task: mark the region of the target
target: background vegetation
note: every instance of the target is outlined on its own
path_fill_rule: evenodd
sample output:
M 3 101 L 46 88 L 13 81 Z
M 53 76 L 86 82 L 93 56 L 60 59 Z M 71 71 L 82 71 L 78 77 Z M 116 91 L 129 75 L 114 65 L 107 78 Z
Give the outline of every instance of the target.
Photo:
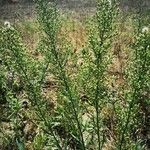
M 148 10 L 143 10 L 144 6 L 139 7 L 125 14 L 117 1 L 101 0 L 97 1 L 96 9 L 89 15 L 74 14 L 70 11 L 65 13 L 59 10 L 55 2 L 49 2 L 46 0 L 37 0 L 35 3 L 37 15 L 34 19 L 17 21 L 13 24 L 7 21 L 0 27 L 0 109 L 0 149 L 27 150 L 52 150 L 56 149 L 67 150 L 147 150 L 150 148 L 150 69 L 150 42 L 149 19 Z

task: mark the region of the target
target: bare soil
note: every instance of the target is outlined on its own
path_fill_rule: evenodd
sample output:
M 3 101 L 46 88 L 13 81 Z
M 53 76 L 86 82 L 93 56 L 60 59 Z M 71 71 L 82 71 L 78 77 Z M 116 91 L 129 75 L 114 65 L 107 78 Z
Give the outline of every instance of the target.
M 0 0 L 0 20 L 13 20 L 25 18 L 33 18 L 35 15 L 35 5 L 33 2 L 33 0 Z M 62 10 L 65 11 L 73 11 L 85 14 L 87 14 L 95 9 L 95 1 L 97 0 L 57 0 L 58 7 Z M 129 0 L 125 1 L 121 0 L 120 6 L 123 10 L 128 11 L 129 9 L 132 10 L 139 6 L 139 4 L 137 0 Z M 149 0 L 143 0 L 143 2 L 141 6 L 145 9 L 150 9 L 150 4 Z M 16 2 L 11 2 L 13 1 L 18 1 Z
M 25 2 L 24 0 L 21 0 L 15 3 L 6 2 L 4 3 L 1 2 L 0 5 L 0 20 L 16 20 L 20 19 L 29 18 L 29 19 L 35 17 L 35 4 L 30 0 L 29 0 Z M 94 0 L 58 0 L 58 6 L 61 10 L 65 11 L 68 10 L 82 12 L 84 13 L 85 12 L 93 10 L 95 6 L 95 4 Z

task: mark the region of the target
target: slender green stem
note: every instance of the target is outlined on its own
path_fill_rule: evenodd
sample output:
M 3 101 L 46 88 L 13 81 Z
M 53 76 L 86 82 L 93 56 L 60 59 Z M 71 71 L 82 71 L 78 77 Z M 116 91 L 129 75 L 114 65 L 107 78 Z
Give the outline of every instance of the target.
M 98 149 L 100 150 L 101 146 L 100 132 L 99 119 L 99 95 L 98 97 L 99 93 L 99 85 L 100 87 L 99 82 L 99 74 L 98 72 L 97 77 L 96 91 L 95 96 L 95 102 L 96 116 L 96 121 L 97 129 L 98 143 Z M 97 67 L 99 70 L 99 64 L 98 62 Z M 99 63 L 99 60 L 98 61 Z
M 38 97 L 36 95 L 36 91 L 34 91 L 34 87 L 30 81 L 26 73 L 26 72 L 23 67 L 21 63 L 20 62 L 22 61 L 17 59 L 17 62 L 20 68 L 23 72 L 25 76 L 26 80 L 27 81 L 29 85 L 32 90 L 31 94 L 32 93 L 33 93 L 34 99 L 35 102 L 34 102 L 36 105 L 38 109 L 38 113 L 39 111 L 40 115 L 38 115 L 44 122 L 47 127 L 49 127 L 49 123 L 47 121 L 41 109 L 41 107 L 38 102 Z M 51 127 L 49 128 L 50 130 L 50 131 L 54 138 L 56 142 L 59 149 L 62 150 L 61 146 L 60 146 L 59 142 L 56 137 Z M 14 56 L 17 58 L 18 58 L 18 54 L 17 56 L 16 52 L 13 51 Z
M 70 99 L 73 111 L 77 124 L 79 132 L 81 143 L 82 141 L 81 146 L 82 144 L 82 149 L 84 150 L 86 149 L 85 146 L 83 135 L 80 122 L 78 118 L 78 116 L 77 111 L 75 106 L 74 101 L 70 87 L 69 87 L 65 71 L 64 70 L 62 65 L 58 56 L 58 53 L 55 46 L 53 49 L 53 51 L 54 55 L 59 67 L 61 74 L 61 76 L 63 80 L 64 85 L 68 94 L 68 98 Z
M 133 96 L 134 98 L 129 105 L 129 108 L 126 121 L 122 131 L 120 140 L 119 141 L 120 145 L 119 143 L 119 150 L 122 150 L 122 148 L 125 136 L 126 131 L 127 131 L 130 120 L 132 109 L 135 103 L 136 98 L 135 100 L 136 90 L 134 90 Z
M 134 107 L 135 103 L 138 103 L 138 99 L 140 96 L 137 96 L 137 92 L 140 95 L 140 93 L 139 92 L 142 87 L 142 86 L 141 84 L 139 88 L 138 86 L 137 88 L 136 83 L 140 81 L 142 84 L 143 82 L 142 83 L 143 79 L 143 74 L 146 74 L 146 69 L 145 71 L 146 66 L 147 58 L 145 55 L 147 54 L 146 49 L 147 51 L 147 45 L 143 47 L 142 58 L 138 58 L 139 56 L 137 48 L 135 51 L 135 62 L 136 64 L 136 61 L 140 59 L 144 60 L 140 62 L 143 63 L 139 65 L 143 67 L 137 68 L 139 67 L 138 64 L 137 65 L 135 64 L 135 67 L 137 67 L 136 70 L 136 72 L 134 74 L 135 77 L 137 74 L 137 79 L 135 80 L 133 76 L 132 87 L 134 89 L 132 97 L 133 98 L 129 105 L 129 109 L 127 114 L 127 118 L 125 124 L 123 128 L 123 130 L 121 134 L 121 137 L 119 141 L 120 145 L 119 143 L 119 150 L 122 150 L 122 148 L 126 132 L 127 131 L 131 116 L 132 108 Z

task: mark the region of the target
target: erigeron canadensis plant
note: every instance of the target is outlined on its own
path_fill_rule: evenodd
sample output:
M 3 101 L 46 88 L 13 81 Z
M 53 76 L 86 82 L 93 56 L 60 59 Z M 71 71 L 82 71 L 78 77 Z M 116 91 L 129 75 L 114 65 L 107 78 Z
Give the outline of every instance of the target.
M 7 131 L 6 133 L 6 137 L 8 136 L 9 148 L 10 146 L 11 148 L 11 142 L 12 144 L 16 141 L 18 141 L 22 144 L 21 134 L 20 127 L 21 119 L 19 115 L 18 114 L 21 108 L 21 102 L 19 97 L 17 96 L 20 90 L 20 84 L 15 77 L 16 75 L 16 73 L 20 75 L 22 74 L 21 71 L 16 63 L 17 61 L 23 64 L 24 64 L 23 58 L 22 58 L 24 51 L 23 53 L 22 45 L 19 41 L 19 35 L 18 37 L 17 32 L 10 24 L 10 22 L 6 22 L 4 23 L 5 27 L 0 30 L 0 48 L 1 56 L 0 54 L 1 60 L 1 71 L 3 75 L 3 82 L 1 86 L 1 90 L 4 91 L 3 98 L 5 101 L 6 107 L 10 108 L 9 109 L 8 113 L 7 111 L 8 119 L 7 117 L 8 122 L 11 122 L 10 125 L 13 128 L 14 132 L 7 136 Z
M 135 40 L 133 44 L 131 49 L 129 66 L 126 73 L 127 73 L 128 88 L 125 92 L 126 106 L 123 111 L 124 111 L 123 115 L 124 119 L 121 129 L 120 138 L 118 145 L 119 145 L 118 149 L 135 149 L 137 148 L 142 149 L 146 149 L 146 145 L 148 145 L 149 137 L 148 139 L 149 129 L 149 119 L 148 119 L 150 114 L 149 109 L 149 104 L 150 98 L 148 92 L 149 94 L 150 82 L 149 74 L 150 58 L 150 39 L 149 28 L 144 26 L 143 28 L 141 23 L 135 31 Z
M 109 95 L 108 86 L 106 85 L 107 77 L 107 72 L 108 66 L 110 63 L 110 49 L 112 41 L 112 38 L 115 34 L 116 29 L 115 31 L 116 26 L 115 26 L 118 10 L 116 1 L 111 1 L 111 3 L 107 0 L 102 0 L 97 1 L 97 9 L 96 14 L 91 21 L 90 25 L 87 27 L 89 32 L 89 50 L 84 48 L 83 53 L 84 64 L 82 67 L 81 75 L 80 79 L 83 87 L 82 87 L 84 91 L 83 92 L 86 97 L 88 102 L 90 106 L 93 110 L 89 115 L 93 119 L 90 123 L 93 127 L 91 133 L 94 133 L 93 142 L 92 140 L 95 149 L 100 149 L 104 148 L 105 142 L 106 142 L 108 137 L 105 133 L 107 129 L 108 129 L 102 116 L 103 113 L 106 105 L 106 108 L 108 105 L 108 114 L 110 113 L 113 108 L 112 102 L 110 101 L 109 100 Z
M 67 62 L 71 54 L 67 48 L 65 52 L 58 45 L 58 38 L 59 26 L 58 13 L 56 7 L 53 7 L 54 3 L 49 3 L 45 1 L 37 1 L 38 10 L 39 16 L 39 21 L 45 34 L 45 38 L 47 42 L 42 44 L 49 48 L 46 52 L 46 66 L 45 70 L 49 70 L 48 66 L 51 66 L 51 69 L 49 73 L 56 77 L 59 82 L 60 90 L 58 93 L 58 105 L 57 110 L 60 117 L 61 115 L 61 120 L 58 120 L 58 126 L 57 128 L 61 127 L 67 135 L 64 139 L 67 145 L 70 140 L 74 143 L 73 148 L 81 149 L 85 149 L 89 146 L 87 145 L 92 143 L 99 146 L 93 146 L 97 149 L 102 149 L 106 137 L 100 135 L 104 132 L 104 128 L 100 127 L 101 122 L 100 115 L 100 111 L 104 104 L 106 104 L 108 100 L 107 98 L 107 92 L 104 84 L 105 78 L 105 73 L 107 69 L 107 50 L 109 49 L 111 41 L 113 34 L 115 18 L 117 13 L 116 2 L 114 1 L 111 2 L 107 0 L 102 1 L 97 1 L 97 12 L 93 20 L 95 25 L 90 35 L 89 40 L 90 48 L 89 53 L 93 53 L 93 61 L 90 56 L 92 62 L 88 69 L 93 67 L 89 74 L 87 71 L 85 76 L 93 76 L 93 78 L 86 80 L 84 76 L 78 76 L 83 78 L 84 82 L 93 81 L 91 91 L 83 91 L 89 97 L 89 101 L 94 109 L 94 113 L 92 115 L 93 119 L 93 131 L 87 130 L 87 128 L 84 124 L 84 119 L 82 115 L 85 110 L 80 100 L 80 93 L 79 87 L 81 87 L 80 82 L 76 83 L 72 80 L 70 75 L 66 69 Z M 94 132 L 94 138 L 90 137 L 87 132 Z M 82 79 L 78 79 L 79 82 Z M 87 53 L 86 50 L 85 48 L 85 53 Z M 67 51 L 68 57 L 66 54 Z
M 2 27 L 1 31 L 0 44 L 1 58 L 2 62 L 1 69 L 3 69 L 3 74 L 4 74 L 2 79 L 5 83 L 4 85 L 3 81 L 1 86 L 3 91 L 5 91 L 5 94 L 3 95 L 3 99 L 5 98 L 9 108 L 10 108 L 8 114 L 9 115 L 8 119 L 10 123 L 10 125 L 14 127 L 13 129 L 14 133 L 9 139 L 10 139 L 9 144 L 7 145 L 11 146 L 11 143 L 17 145 L 17 147 L 23 146 L 25 141 L 28 142 L 24 138 L 24 122 L 26 122 L 28 117 L 30 117 L 30 115 L 26 114 L 26 110 L 22 110 L 23 104 L 24 103 L 23 99 L 28 99 L 32 107 L 33 112 L 31 113 L 36 113 L 35 117 L 36 119 L 41 121 L 32 121 L 36 124 L 40 124 L 39 125 L 44 123 L 42 130 L 48 134 L 53 135 L 54 138 L 56 138 L 49 124 L 50 120 L 48 119 L 47 118 L 46 103 L 45 99 L 42 95 L 42 88 L 40 80 L 41 81 L 44 73 L 42 71 L 44 70 L 45 66 L 40 63 L 41 62 L 36 61 L 27 54 L 25 48 L 22 43 L 19 34 L 15 28 L 11 26 L 7 26 L 3 28 Z M 58 146 L 59 148 L 59 144 L 56 139 L 57 144 L 54 144 Z M 48 130 L 47 132 L 47 128 L 49 128 Z
M 54 128 L 57 129 L 58 127 L 58 131 L 59 133 L 59 128 L 63 128 L 61 129 L 63 133 L 60 132 L 59 134 L 63 134 L 65 135 L 59 135 L 61 139 L 61 137 L 65 136 L 62 140 L 63 146 L 61 143 L 61 149 L 63 149 L 63 147 L 67 147 L 69 143 L 69 145 L 74 148 L 78 147 L 80 149 L 85 149 L 85 145 L 83 137 L 83 131 L 81 123 L 81 118 L 79 115 L 81 108 L 79 105 L 79 99 L 78 95 L 66 69 L 66 65 L 68 60 L 68 56 L 70 55 L 69 48 L 68 50 L 67 48 L 65 53 L 58 45 L 59 20 L 58 13 L 56 8 L 55 3 L 49 3 L 46 1 L 37 1 L 37 7 L 39 15 L 39 21 L 43 30 L 45 35 L 44 35 L 47 42 L 45 43 L 44 41 L 43 45 L 46 45 L 47 49 L 45 53 L 45 60 L 46 66 L 45 71 L 49 70 L 48 74 L 43 74 L 43 76 L 41 81 L 42 83 L 45 76 L 49 74 L 54 76 L 58 81 L 58 82 L 60 89 L 58 93 L 58 105 L 57 109 L 59 116 L 60 119 L 54 119 Z M 69 53 L 66 55 L 67 50 Z

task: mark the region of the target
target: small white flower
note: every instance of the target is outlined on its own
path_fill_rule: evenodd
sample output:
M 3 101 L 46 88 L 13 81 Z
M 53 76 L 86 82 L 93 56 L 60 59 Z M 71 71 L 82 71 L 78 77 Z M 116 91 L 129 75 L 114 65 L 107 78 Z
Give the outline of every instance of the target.
M 149 32 L 149 28 L 145 26 L 145 27 L 142 28 L 142 33 L 146 33 Z
M 10 28 L 11 26 L 10 22 L 9 21 L 5 21 L 4 24 L 5 27 Z

